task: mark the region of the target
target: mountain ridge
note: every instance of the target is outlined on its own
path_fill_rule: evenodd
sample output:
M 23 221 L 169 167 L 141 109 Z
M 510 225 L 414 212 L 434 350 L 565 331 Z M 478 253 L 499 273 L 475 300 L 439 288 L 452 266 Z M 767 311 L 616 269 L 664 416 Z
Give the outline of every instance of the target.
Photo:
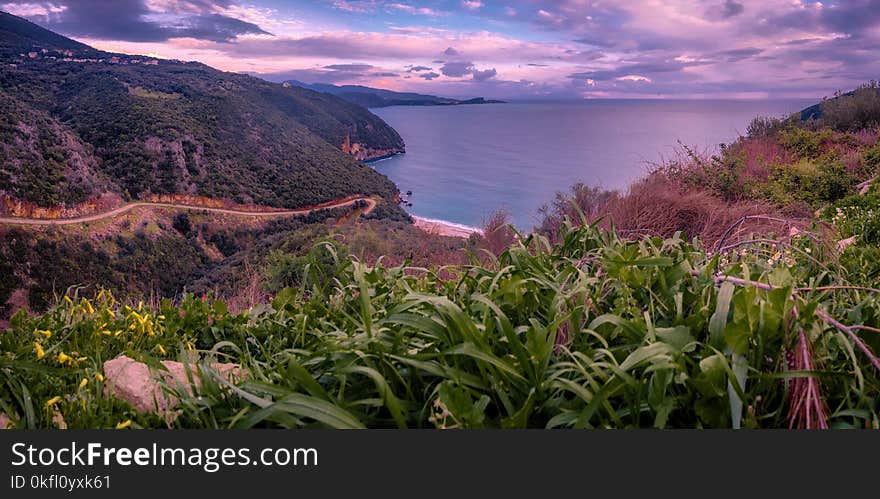
M 288 80 L 283 83 L 290 85 L 335 95 L 348 101 L 366 107 L 385 107 L 401 105 L 408 106 L 439 106 L 485 104 L 495 104 L 504 103 L 504 101 L 488 99 L 481 97 L 463 100 L 409 92 L 398 92 L 389 90 L 358 85 L 336 85 L 324 83 L 315 83 L 311 84 L 296 80 Z

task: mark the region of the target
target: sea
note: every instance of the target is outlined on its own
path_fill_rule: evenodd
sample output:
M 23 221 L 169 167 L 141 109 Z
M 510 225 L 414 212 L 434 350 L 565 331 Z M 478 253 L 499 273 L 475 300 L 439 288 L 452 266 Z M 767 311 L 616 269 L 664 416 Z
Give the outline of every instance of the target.
M 450 106 L 396 106 L 371 110 L 399 132 L 406 143 L 406 153 L 372 163 L 373 167 L 393 180 L 412 205 L 405 208 L 414 216 L 469 227 L 479 227 L 490 214 L 499 209 L 507 210 L 518 229 L 529 231 L 538 224 L 540 207 L 577 182 L 608 189 L 623 189 L 646 173 L 652 165 L 674 157 L 683 144 L 701 151 L 716 152 L 720 144 L 733 142 L 756 116 L 782 117 L 813 104 L 811 100 L 588 100 L 573 102 L 513 102 L 501 104 Z

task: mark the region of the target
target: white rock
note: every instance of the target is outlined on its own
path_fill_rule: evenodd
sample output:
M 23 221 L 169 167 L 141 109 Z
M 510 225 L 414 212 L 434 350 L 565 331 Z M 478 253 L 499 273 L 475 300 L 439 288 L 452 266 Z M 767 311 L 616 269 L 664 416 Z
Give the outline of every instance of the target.
M 153 412 L 164 415 L 177 404 L 176 398 L 170 396 L 161 389 L 160 381 L 173 386 L 180 386 L 191 394 L 192 390 L 184 364 L 174 361 L 161 361 L 167 371 L 153 371 L 146 364 L 124 356 L 104 362 L 105 392 L 127 402 L 139 412 Z M 211 365 L 225 378 L 232 381 L 240 378 L 241 372 L 238 364 L 224 363 L 216 363 Z M 195 365 L 191 365 L 192 383 L 198 388 L 200 382 Z

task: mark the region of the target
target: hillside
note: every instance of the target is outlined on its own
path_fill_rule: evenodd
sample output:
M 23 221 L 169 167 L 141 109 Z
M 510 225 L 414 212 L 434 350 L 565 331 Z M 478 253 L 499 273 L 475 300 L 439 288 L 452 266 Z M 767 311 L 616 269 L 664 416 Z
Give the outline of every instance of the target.
M 825 126 L 840 131 L 854 131 L 874 127 L 880 124 L 880 86 L 875 80 L 849 92 L 836 92 L 833 97 L 806 108 L 794 116 L 801 121 L 810 122 L 819 127 Z
M 15 16 L 0 12 L 0 106 L 4 111 L 0 117 L 0 197 L 44 207 L 73 205 L 108 194 L 124 199 L 138 199 L 150 194 L 177 193 L 224 199 L 239 203 L 287 207 L 311 205 L 354 194 L 376 194 L 392 200 L 397 192 L 392 182 L 357 160 L 404 151 L 404 143 L 396 131 L 366 109 L 330 95 L 294 87 L 289 88 L 244 75 L 222 72 L 199 63 L 155 59 L 102 52 L 54 33 Z
M 437 106 L 483 104 L 504 103 L 499 100 L 488 100 L 481 97 L 464 100 L 455 99 L 423 94 L 393 91 L 357 85 L 346 85 L 340 86 L 321 83 L 310 84 L 295 80 L 289 80 L 285 83 L 300 87 L 331 94 L 361 106 L 375 108 L 401 105 L 406 106 Z

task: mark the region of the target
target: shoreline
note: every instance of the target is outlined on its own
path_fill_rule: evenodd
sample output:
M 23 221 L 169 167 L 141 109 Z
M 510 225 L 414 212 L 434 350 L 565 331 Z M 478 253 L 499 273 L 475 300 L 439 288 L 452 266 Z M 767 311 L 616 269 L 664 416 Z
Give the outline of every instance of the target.
M 468 238 L 475 233 L 482 234 L 481 230 L 477 228 L 451 222 L 443 220 L 431 219 L 411 215 L 415 226 L 426 233 L 449 237 Z

